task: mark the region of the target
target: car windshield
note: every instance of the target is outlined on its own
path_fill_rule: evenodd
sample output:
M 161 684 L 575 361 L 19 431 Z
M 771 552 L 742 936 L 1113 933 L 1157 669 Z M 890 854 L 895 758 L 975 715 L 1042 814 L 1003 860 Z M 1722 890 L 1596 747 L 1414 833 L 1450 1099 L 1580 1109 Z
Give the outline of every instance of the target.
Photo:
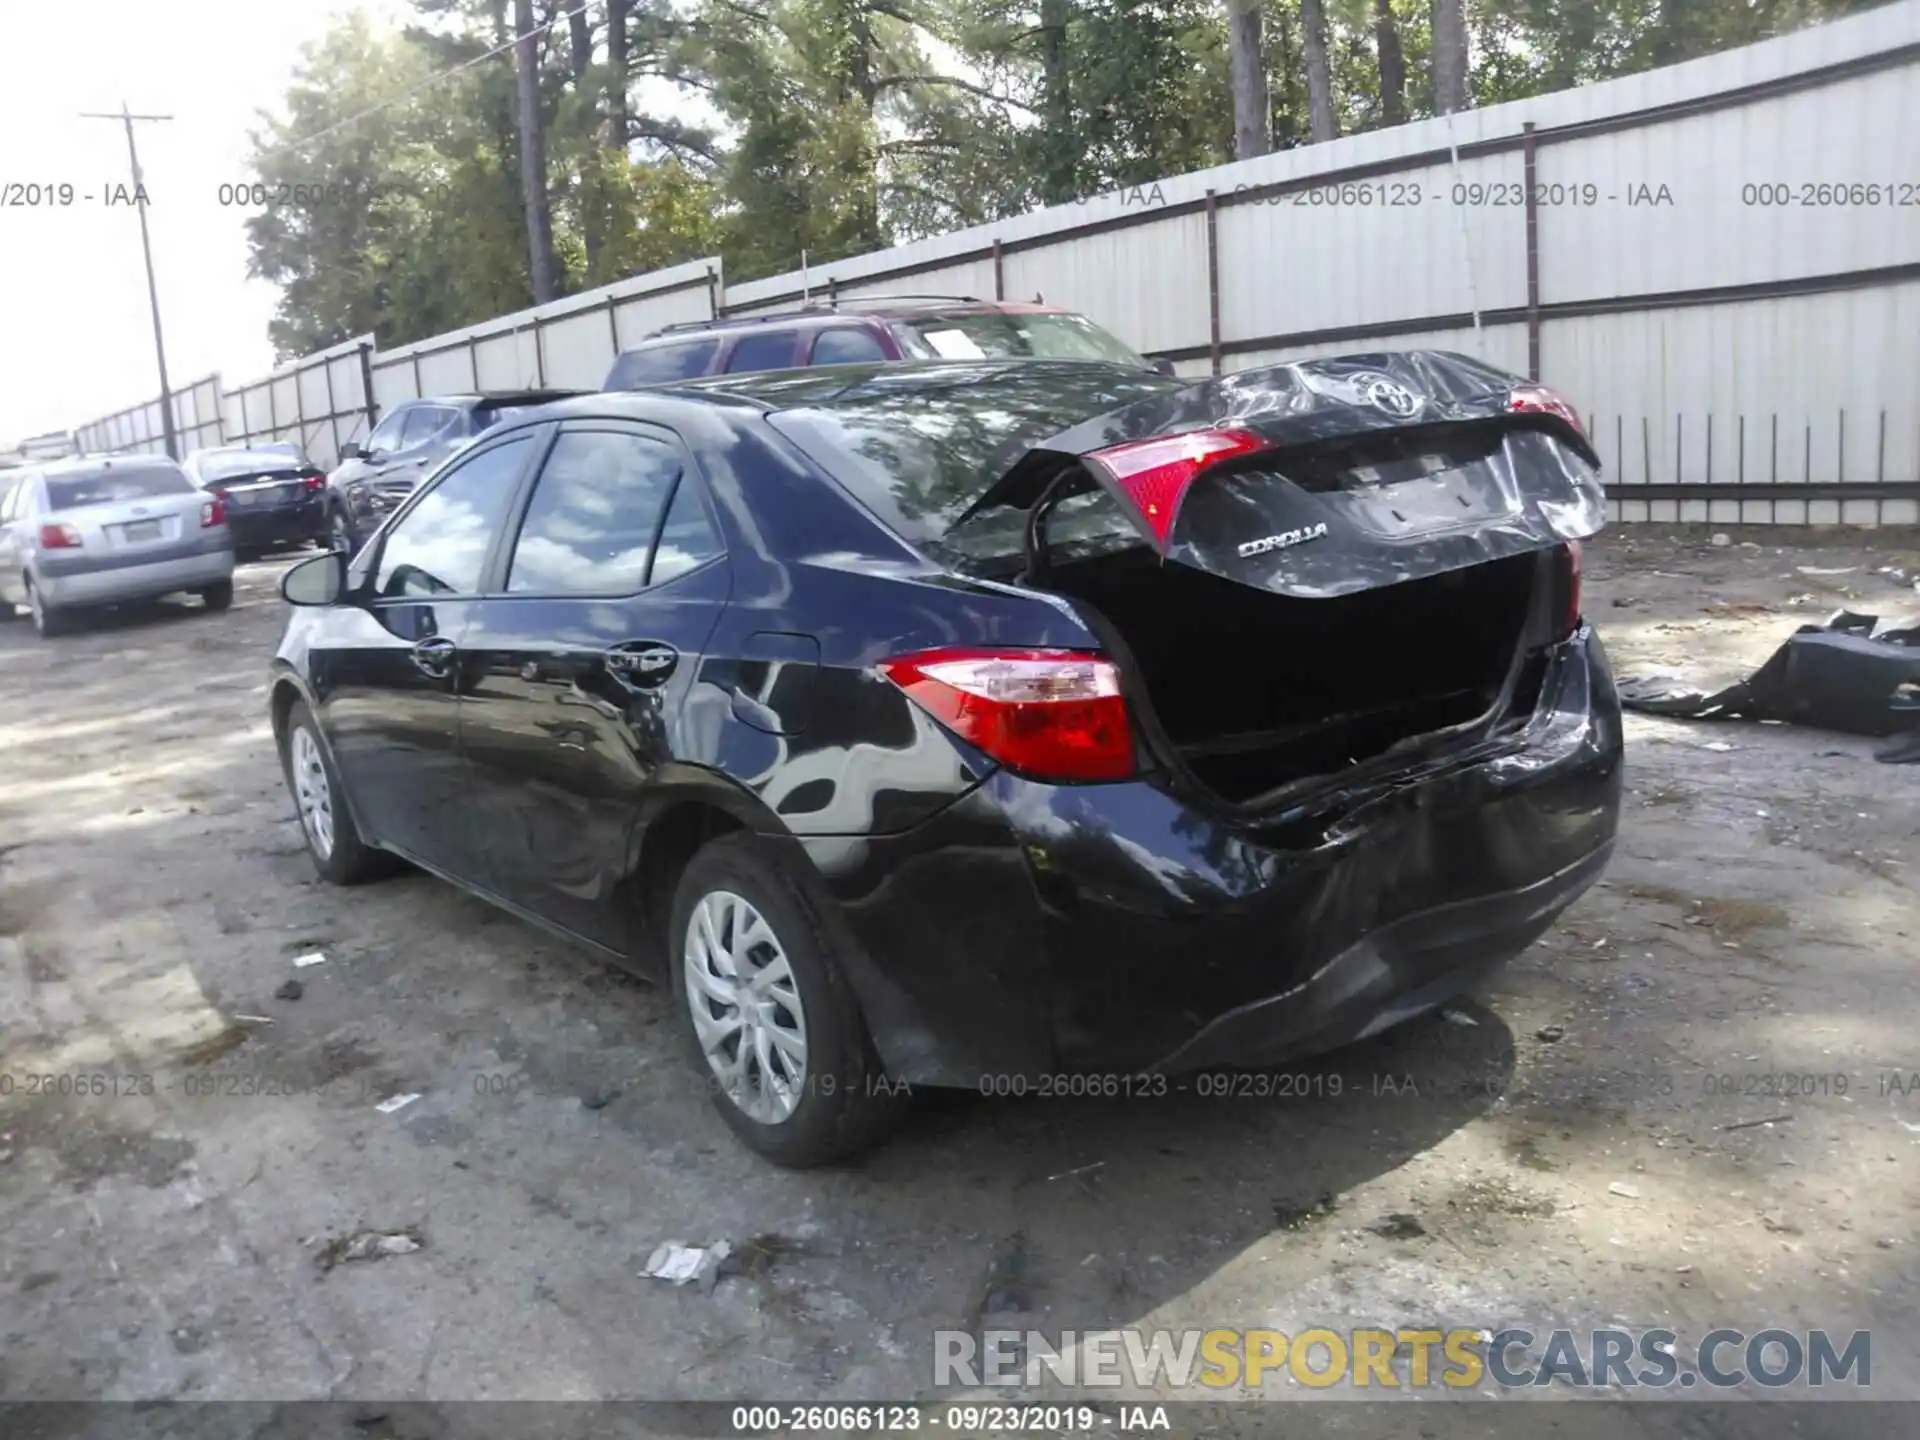
M 195 488 L 182 471 L 169 465 L 109 469 L 46 478 L 45 485 L 50 510 L 61 511 L 178 493 L 191 493 Z
M 302 466 L 305 462 L 301 456 L 290 448 L 273 447 L 254 450 L 221 451 L 202 454 L 194 463 L 204 481 L 217 481 L 243 475 L 282 472 Z
M 1084 316 L 1066 313 L 985 312 L 929 316 L 898 322 L 910 349 L 925 358 L 964 359 L 997 358 L 1042 358 L 1095 360 L 1150 369 L 1146 359 Z

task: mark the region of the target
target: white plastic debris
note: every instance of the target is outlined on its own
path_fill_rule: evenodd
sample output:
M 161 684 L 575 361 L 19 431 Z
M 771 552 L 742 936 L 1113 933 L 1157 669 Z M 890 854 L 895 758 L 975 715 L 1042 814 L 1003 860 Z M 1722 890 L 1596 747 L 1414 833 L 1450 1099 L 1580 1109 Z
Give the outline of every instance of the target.
M 420 1094 L 410 1092 L 392 1096 L 376 1104 L 375 1109 L 382 1114 L 392 1114 L 420 1099 Z
M 1479 1022 L 1469 1014 L 1456 1008 L 1449 1007 L 1442 1010 L 1442 1017 L 1446 1022 L 1457 1026 L 1472 1027 L 1477 1027 Z
M 1703 748 L 1709 751 L 1720 753 L 1731 752 L 1735 747 L 1727 742 L 1719 741 L 1712 741 L 1705 744 Z
M 1723 548 L 1732 545 L 1731 536 L 1724 532 L 1715 532 L 1711 537 L 1711 544 L 1717 548 Z
M 304 968 L 325 963 L 327 958 L 324 953 L 317 951 L 305 953 L 294 958 L 293 963 L 296 968 Z
M 643 1277 L 664 1279 L 675 1285 L 698 1281 L 710 1292 L 718 1279 L 721 1265 L 732 1252 L 730 1243 L 722 1240 L 705 1247 L 689 1246 L 679 1242 L 666 1242 L 655 1248 L 642 1272 Z
M 413 1253 L 424 1248 L 424 1240 L 416 1229 L 396 1232 L 362 1231 L 329 1241 L 316 1257 L 317 1266 L 324 1273 L 345 1262 L 377 1260 Z
M 1609 1184 L 1608 1189 L 1610 1194 L 1624 1198 L 1633 1199 L 1640 1199 L 1640 1191 L 1635 1187 L 1626 1183 L 1617 1181 Z
M 1798 573 L 1814 576 L 1840 576 L 1854 573 L 1858 567 L 1854 566 L 1831 568 L 1804 566 L 1796 566 Z

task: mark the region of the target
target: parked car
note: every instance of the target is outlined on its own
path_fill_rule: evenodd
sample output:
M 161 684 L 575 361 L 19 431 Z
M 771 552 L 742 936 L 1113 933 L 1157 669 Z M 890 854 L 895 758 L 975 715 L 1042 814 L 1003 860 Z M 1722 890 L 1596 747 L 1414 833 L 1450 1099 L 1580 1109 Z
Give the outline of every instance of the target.
M 1045 305 L 982 301 L 969 297 L 908 297 L 808 308 L 764 316 L 687 323 L 666 328 L 618 356 L 602 387 L 606 391 L 627 390 L 707 375 L 918 359 L 1048 358 L 1102 361 L 1172 374 L 1170 362 L 1150 362 L 1085 316 Z
M 192 452 L 182 464 L 188 475 L 199 488 L 224 500 L 238 558 L 249 559 L 277 544 L 325 543 L 329 537 L 326 473 L 294 445 L 278 442 L 263 445 L 210 447 Z
M 209 609 L 227 609 L 233 597 L 234 543 L 221 497 L 200 492 L 180 465 L 162 456 L 81 457 L 44 466 L 10 483 L 0 480 L 0 613 L 11 619 L 16 605 L 29 609 L 37 632 L 50 637 L 63 630 L 76 612 L 89 607 L 148 599 L 183 590 L 198 595 Z
M 444 396 L 406 401 L 393 407 L 374 428 L 364 445 L 351 441 L 340 447 L 341 462 L 328 478 L 326 492 L 326 524 L 332 545 L 350 552 L 357 550 L 380 521 L 411 493 L 432 469 L 493 425 L 531 407 L 581 392 L 563 389 L 534 389 Z
M 1274 1062 L 1368 1036 L 1444 1002 L 1526 946 L 1602 872 L 1614 838 L 1621 788 L 1621 715 L 1601 642 L 1579 616 L 1579 546 L 1605 515 L 1596 457 L 1571 407 L 1547 390 L 1457 354 L 1412 352 L 1309 361 L 1193 383 L 1091 362 L 919 363 L 714 380 L 549 405 L 496 428 L 409 501 L 350 564 L 338 552 L 295 566 L 282 583 L 294 608 L 269 683 L 272 724 L 316 869 L 338 884 L 370 879 L 390 852 L 668 984 L 725 1118 L 749 1145 L 783 1164 L 821 1163 L 873 1140 L 897 1117 L 904 1085 L 1024 1087 L 1072 1074 L 1162 1094 L 1180 1072 Z

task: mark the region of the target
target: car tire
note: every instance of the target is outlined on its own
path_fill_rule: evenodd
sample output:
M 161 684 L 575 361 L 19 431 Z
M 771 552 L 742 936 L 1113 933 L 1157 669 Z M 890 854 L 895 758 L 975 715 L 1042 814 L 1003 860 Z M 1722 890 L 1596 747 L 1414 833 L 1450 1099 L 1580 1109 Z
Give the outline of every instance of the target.
M 308 852 L 321 879 L 340 886 L 358 885 L 401 869 L 399 859 L 362 841 L 348 808 L 334 766 L 305 701 L 296 701 L 288 714 L 280 746 L 282 766 Z
M 234 583 L 229 580 L 199 588 L 196 592 L 209 611 L 224 611 L 231 607 L 234 596 Z
M 45 603 L 29 575 L 24 582 L 29 611 L 36 634 L 42 638 L 53 638 L 68 632 L 71 627 L 71 613 Z
M 738 832 L 718 838 L 696 852 L 676 887 L 668 938 L 668 967 L 676 1004 L 714 1103 L 731 1129 L 752 1149 L 782 1167 L 806 1168 L 844 1159 L 876 1143 L 900 1123 L 908 1106 L 906 1086 L 888 1081 L 836 954 L 837 944 L 805 884 L 771 841 Z M 741 1024 L 747 1008 L 717 996 L 743 978 L 755 985 L 754 1015 Z M 744 957 L 754 973 L 741 978 L 735 948 L 742 929 L 762 933 Z M 797 1065 L 791 1048 L 797 1032 L 801 1053 Z M 711 933 L 718 947 L 700 937 Z

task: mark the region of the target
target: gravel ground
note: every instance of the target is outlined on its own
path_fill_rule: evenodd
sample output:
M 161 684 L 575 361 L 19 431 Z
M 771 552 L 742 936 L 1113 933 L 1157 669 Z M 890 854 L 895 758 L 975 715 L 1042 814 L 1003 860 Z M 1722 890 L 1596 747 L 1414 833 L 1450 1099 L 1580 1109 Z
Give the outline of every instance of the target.
M 1782 727 L 1629 720 L 1629 793 L 1610 876 L 1479 998 L 1362 1046 L 1294 1067 L 1263 1096 L 1074 1101 L 926 1095 L 899 1140 L 846 1170 L 777 1171 L 736 1145 L 710 1108 L 663 995 L 419 874 L 349 892 L 316 883 L 286 801 L 264 711 L 263 669 L 282 622 L 270 563 L 244 567 L 230 613 L 164 604 L 43 643 L 22 623 L 0 627 L 0 1398 L 381 1401 L 905 1398 L 929 1394 L 935 1328 L 1524 1326 L 1872 1330 L 1875 1397 L 1913 1400 L 1920 1338 L 1920 996 L 1912 982 L 1920 769 L 1876 764 L 1870 741 Z M 1630 526 L 1590 547 L 1586 606 L 1623 673 L 1660 665 L 1730 679 L 1832 608 L 1920 610 L 1911 532 L 1831 534 Z M 1446 1405 L 1449 1434 L 1521 1414 L 1528 1435 L 1885 1435 L 1902 1427 L 1862 1404 L 1537 1406 Z M 1439 1434 L 1436 1406 L 1365 1407 L 1274 1375 L 1264 1395 L 1347 1401 L 1286 1412 L 1328 1434 Z M 750 1261 L 709 1295 L 638 1275 L 657 1243 L 727 1239 Z M 1271 1408 L 1175 1413 L 1177 1428 L 1251 1434 Z M 368 1230 L 409 1236 L 408 1253 L 345 1261 L 349 1237 Z M 481 1433 L 430 1408 L 404 1433 Z M 343 1434 L 402 1433 L 359 1412 Z M 48 1073 L 106 1093 L 45 1093 Z M 1396 1237 L 1367 1228 L 1389 1214 L 1415 1217 Z

